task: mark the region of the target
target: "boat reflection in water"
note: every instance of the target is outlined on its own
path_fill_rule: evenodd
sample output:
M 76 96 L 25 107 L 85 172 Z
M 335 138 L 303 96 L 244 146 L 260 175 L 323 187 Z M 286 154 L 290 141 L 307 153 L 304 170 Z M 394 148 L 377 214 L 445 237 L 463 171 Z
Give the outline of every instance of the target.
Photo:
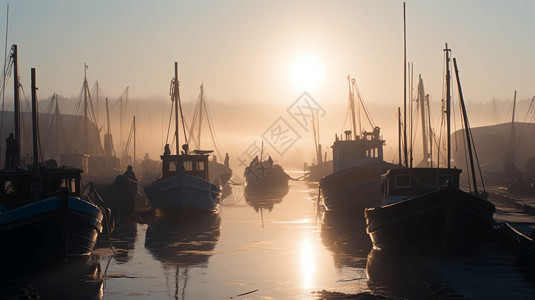
M 376 295 L 397 299 L 434 299 L 439 298 L 431 293 L 433 292 L 422 277 L 423 272 L 419 269 L 423 266 L 416 260 L 420 259 L 416 256 L 410 256 L 398 255 L 384 250 L 372 249 L 367 258 L 366 271 L 368 278 L 368 288 Z
M 149 224 L 146 234 L 145 247 L 153 257 L 161 262 L 165 272 L 166 282 L 173 283 L 168 288 L 174 290 L 173 295 L 177 300 L 180 293 L 182 299 L 186 299 L 187 294 L 186 289 L 189 278 L 189 270 L 193 267 L 198 267 L 205 268 L 211 255 L 219 239 L 221 219 L 219 214 L 212 213 L 204 216 L 193 216 L 189 218 L 185 215 L 174 222 L 166 222 L 158 218 Z M 174 276 L 174 280 L 170 279 Z
M 352 217 L 348 215 L 342 215 L 329 211 L 325 211 L 322 216 L 321 231 L 321 238 L 323 243 L 329 250 L 333 252 L 333 259 L 336 268 L 349 267 L 360 268 L 364 269 L 366 266 L 366 257 L 372 247 L 371 241 L 365 230 L 365 225 L 362 220 L 362 218 Z
M 0 299 L 103 299 L 103 276 L 98 256 L 89 256 L 74 260 L 70 260 L 66 263 L 45 269 L 38 270 L 39 272 L 27 277 L 8 276 L 11 274 L 2 274 L 2 278 L 0 278 Z
M 191 218 L 185 215 L 174 222 L 166 222 L 157 219 L 149 224 L 146 234 L 145 247 L 155 259 L 159 260 L 165 267 L 172 267 L 172 268 L 197 266 L 201 264 L 206 264 L 219 239 L 221 219 L 219 214 L 214 213 L 199 217 L 195 216 Z
M 246 201 L 250 206 L 254 208 L 256 212 L 261 212 L 266 209 L 270 212 L 272 211 L 275 203 L 281 203 L 283 199 L 288 193 L 289 189 L 288 185 L 283 187 L 274 189 L 259 189 L 254 187 L 246 186 L 244 190 L 244 196 Z
M 111 240 L 110 240 L 116 251 L 116 253 L 113 257 L 115 261 L 120 264 L 129 262 L 132 258 L 129 252 L 134 249 L 135 239 L 136 241 L 138 223 L 134 221 L 130 220 L 123 220 L 115 229 L 111 234 Z M 101 247 L 107 247 L 106 243 L 109 243 L 107 236 L 103 236 L 99 242 Z

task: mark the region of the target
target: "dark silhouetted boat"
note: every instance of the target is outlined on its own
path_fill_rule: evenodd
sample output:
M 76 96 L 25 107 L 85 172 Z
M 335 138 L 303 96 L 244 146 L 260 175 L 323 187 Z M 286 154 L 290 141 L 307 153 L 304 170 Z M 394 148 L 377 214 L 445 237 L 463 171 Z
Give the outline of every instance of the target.
M 98 234 L 102 232 L 102 224 L 103 214 L 97 206 L 80 198 L 81 188 L 80 169 L 74 168 L 41 167 L 38 160 L 39 154 L 37 107 L 37 99 L 35 81 L 35 69 L 31 71 L 32 87 L 33 163 L 30 169 L 8 168 L 0 172 L 0 239 L 3 245 L 0 249 L 0 255 L 6 259 L 3 268 L 13 271 L 36 270 L 42 267 L 66 260 L 75 257 L 88 256 L 92 253 Z M 12 49 L 12 56 L 15 73 L 15 86 L 18 90 L 17 49 L 15 44 Z M 15 92 L 15 106 L 19 106 L 18 93 Z M 18 114 L 19 110 L 15 109 L 15 123 L 19 120 Z M 15 163 L 20 154 L 15 153 Z
M 450 132 L 449 128 L 450 112 L 450 65 L 449 50 L 446 45 L 445 53 L 446 71 L 446 109 L 448 126 L 448 168 L 441 167 L 431 168 L 413 168 L 409 166 L 389 171 L 383 175 L 383 206 L 365 209 L 365 214 L 367 225 L 367 231 L 371 238 L 375 249 L 410 255 L 453 255 L 468 252 L 477 248 L 486 238 L 494 223 L 493 215 L 496 207 L 486 199 L 486 192 L 478 193 L 477 184 L 472 155 L 472 140 L 463 98 L 455 58 L 454 62 L 467 143 L 468 155 L 470 159 L 473 191 L 469 192 L 464 191 L 459 188 L 459 176 L 462 170 L 451 167 L 450 150 Z
M 383 147 L 385 142 L 380 135 L 380 128 L 374 125 L 370 118 L 359 92 L 355 81 L 348 76 L 349 88 L 349 110 L 351 117 L 352 130 L 345 130 L 345 138 L 336 136 L 333 146 L 333 173 L 320 179 L 319 184 L 323 197 L 323 204 L 327 210 L 353 214 L 357 211 L 363 218 L 363 212 L 365 208 L 379 205 L 381 198 L 380 186 L 381 180 L 381 174 L 396 166 L 383 161 Z M 363 131 L 357 134 L 357 127 L 355 103 L 355 94 L 359 98 L 360 104 L 368 117 L 373 130 L 369 132 Z
M 172 90 L 173 104 L 175 107 L 175 137 L 177 154 L 172 155 L 168 144 L 165 148 L 164 153 L 161 157 L 162 161 L 162 178 L 149 185 L 145 186 L 144 191 L 150 202 L 152 208 L 158 210 L 160 214 L 166 215 L 174 219 L 185 211 L 198 210 L 208 213 L 213 213 L 218 211 L 220 199 L 222 191 L 221 187 L 210 182 L 208 156 L 213 151 L 206 151 L 196 150 L 192 153 L 189 152 L 188 144 L 184 144 L 182 153 L 178 153 L 179 149 L 179 130 L 178 121 L 180 102 L 177 64 L 175 61 L 175 76 L 172 82 Z
M 251 196 L 260 193 L 274 193 L 276 194 L 288 188 L 288 184 L 290 177 L 279 164 L 274 164 L 273 160 L 270 155 L 266 161 L 263 160 L 263 141 L 262 144 L 260 158 L 257 156 L 250 162 L 249 166 L 245 168 L 244 172 L 245 186 L 245 193 Z

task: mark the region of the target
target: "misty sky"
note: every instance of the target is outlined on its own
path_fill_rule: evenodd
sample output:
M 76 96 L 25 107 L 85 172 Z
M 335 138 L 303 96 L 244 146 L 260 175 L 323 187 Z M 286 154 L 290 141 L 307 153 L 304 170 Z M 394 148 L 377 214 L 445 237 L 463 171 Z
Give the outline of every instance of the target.
M 71 1 L 63 0 L 35 1 L 1 1 L 0 12 L 0 31 L 5 40 L 7 8 L 9 2 L 7 49 L 13 44 L 18 44 L 20 74 L 26 97 L 30 95 L 30 68 L 36 67 L 39 99 L 48 99 L 54 92 L 66 98 L 77 98 L 80 94 L 84 73 L 84 62 L 88 65 L 87 75 L 91 86 L 97 79 L 105 96 L 116 100 L 129 87 L 129 99 L 162 102 L 161 107 L 168 107 L 170 79 L 173 75 L 173 62 L 178 60 L 182 101 L 190 104 L 197 100 L 200 85 L 203 81 L 211 103 L 228 106 L 224 113 L 231 114 L 241 104 L 260 107 L 256 113 L 261 115 L 267 105 L 278 104 L 258 125 L 250 126 L 242 122 L 237 128 L 250 130 L 235 152 L 241 152 L 270 125 L 306 90 L 327 112 L 327 121 L 322 124 L 324 143 L 330 145 L 336 132 L 341 132 L 348 92 L 346 75 L 355 77 L 363 96 L 376 115 L 375 119 L 384 120 L 381 128 L 389 127 L 393 132 L 387 139 L 389 148 L 396 149 L 395 108 L 403 103 L 403 1 L 149 1 L 127 0 L 105 1 Z M 532 99 L 535 93 L 535 0 L 502 1 L 498 0 L 443 1 L 407 0 L 406 5 L 407 29 L 407 60 L 413 63 L 415 81 L 420 73 L 433 102 L 439 104 L 443 91 L 443 50 L 446 42 L 452 50 L 452 56 L 457 58 L 465 98 L 468 103 L 491 103 L 493 99 L 511 101 L 516 89 L 520 100 Z M 161 108 L 150 118 L 150 130 L 165 131 L 167 115 Z M 162 149 L 163 133 L 153 134 L 150 152 L 154 158 Z M 219 134 L 222 144 L 238 143 L 230 130 Z M 226 121 L 221 114 L 212 111 L 217 123 Z M 5 95 L 12 94 L 10 84 Z M 299 133 L 310 138 L 310 132 Z
M 23 1 L 2 1 L 1 13 L 4 17 L 9 3 L 9 25 L 7 45 L 18 44 L 22 82 L 29 87 L 30 67 L 36 67 L 40 98 L 44 98 L 55 93 L 71 98 L 80 93 L 84 62 L 88 65 L 88 79 L 99 81 L 104 92 L 111 97 L 119 97 L 127 85 L 132 98 L 167 98 L 174 61 L 179 61 L 183 100 L 196 100 L 200 83 L 210 86 L 211 96 L 217 101 L 232 101 L 291 102 L 305 90 L 320 101 L 336 101 L 347 98 L 346 77 L 348 73 L 356 77 L 360 87 L 370 101 L 386 103 L 398 103 L 402 97 L 403 38 L 402 1 L 139 1 L 135 0 L 101 1 Z M 415 74 L 423 74 L 429 94 L 439 99 L 442 90 L 443 48 L 447 41 L 459 63 L 466 97 L 478 101 L 490 101 L 494 98 L 511 98 L 514 90 L 518 90 L 520 98 L 531 98 L 535 92 L 535 0 L 412 1 L 406 1 L 408 60 L 414 63 Z M 4 34 L 6 21 L 0 22 Z

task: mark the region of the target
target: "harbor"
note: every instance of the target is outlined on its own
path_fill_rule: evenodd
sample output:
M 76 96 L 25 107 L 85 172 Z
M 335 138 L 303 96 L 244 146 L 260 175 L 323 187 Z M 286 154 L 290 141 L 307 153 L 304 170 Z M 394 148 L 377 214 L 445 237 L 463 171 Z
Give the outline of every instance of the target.
M 491 3 L 467 2 L 434 4 L 418 1 L 342 1 L 335 3 L 261 2 L 190 3 L 170 1 L 155 4 L 120 1 L 113 4 L 64 3 L 60 14 L 57 4 L 6 4 L 4 70 L 0 80 L 0 255 L 4 260 L 0 269 L 0 299 L 348 299 L 375 300 L 428 299 L 531 299 L 535 293 L 535 128 L 534 63 L 528 54 L 535 44 L 531 31 L 535 2 Z
M 180 225 L 161 234 L 155 233 L 151 218 L 146 217 L 114 232 L 109 242 L 105 236 L 100 237 L 88 265 L 82 264 L 71 266 L 74 270 L 57 274 L 55 267 L 51 270 L 57 278 L 72 276 L 69 280 L 50 280 L 44 276 L 21 281 L 3 280 L 2 298 L 36 297 L 45 294 L 47 298 L 94 299 L 490 299 L 526 299 L 535 292 L 533 278 L 520 267 L 515 265 L 516 253 L 512 250 L 500 249 L 499 244 L 489 241 L 476 254 L 443 258 L 416 257 L 392 258 L 379 255 L 384 268 L 378 277 L 369 277 L 367 267 L 374 254 L 369 240 L 358 224 L 349 220 L 331 219 L 317 208 L 317 185 L 299 181 L 290 181 L 290 190 L 282 199 L 273 199 L 272 208 L 255 208 L 253 204 L 246 202 L 238 190 L 223 200 L 220 218 Z M 517 210 L 513 213 L 507 206 L 498 204 L 498 215 L 523 222 L 523 218 L 534 218 Z M 300 172 L 290 172 L 297 178 Z

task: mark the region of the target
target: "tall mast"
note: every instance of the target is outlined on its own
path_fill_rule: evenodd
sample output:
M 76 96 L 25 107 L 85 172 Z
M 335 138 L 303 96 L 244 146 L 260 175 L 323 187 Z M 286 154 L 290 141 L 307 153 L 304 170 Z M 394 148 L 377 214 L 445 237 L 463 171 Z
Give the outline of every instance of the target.
M 134 114 L 133 121 L 133 138 L 134 142 L 133 161 L 134 168 L 135 167 L 136 157 L 136 123 L 135 119 L 136 117 Z
M 429 154 L 428 150 L 427 137 L 427 124 L 426 120 L 425 101 L 426 100 L 423 82 L 423 81 L 420 74 L 419 76 L 418 91 L 418 104 L 420 107 L 421 120 L 422 128 L 423 153 L 423 156 L 426 161 L 426 165 L 428 165 Z
M 354 99 L 354 90 L 352 89 L 351 80 L 350 76 L 348 74 L 347 79 L 348 77 L 349 97 L 349 102 L 351 113 L 352 124 L 353 134 L 353 140 L 356 140 L 357 135 L 356 124 L 355 108 Z
M 31 80 L 32 102 L 32 123 L 33 135 L 32 133 L 33 139 L 33 163 L 34 173 L 38 173 L 39 169 L 38 158 L 39 154 L 38 153 L 38 118 L 36 86 L 35 72 L 35 68 L 31 68 Z
M 179 134 L 178 107 L 179 106 L 178 99 L 179 87 L 178 89 L 179 84 L 178 77 L 178 62 L 174 62 L 174 75 L 175 79 L 174 86 L 174 92 L 175 112 L 175 131 L 176 147 L 177 155 L 180 154 L 179 141 Z
M 21 141 L 20 130 L 20 97 L 19 90 L 20 82 L 19 84 L 18 61 L 18 56 L 17 45 L 13 43 L 12 48 L 11 57 L 13 60 L 14 84 L 14 121 L 15 131 L 14 133 L 17 145 L 17 151 L 16 149 L 15 159 L 16 165 L 20 165 L 20 148 L 21 144 L 20 139 Z
M 56 94 L 54 94 L 55 105 L 54 116 L 55 120 L 56 118 L 55 131 L 56 149 L 55 153 L 60 153 L 59 140 L 60 140 L 59 135 L 60 129 L 61 115 L 59 111 L 58 95 Z
M 89 154 L 88 127 L 88 105 L 87 101 L 88 87 L 88 83 L 86 77 L 86 71 L 88 67 L 84 62 L 84 77 L 83 94 L 84 100 L 83 107 L 84 111 L 83 115 L 84 117 L 84 153 Z
M 405 166 L 408 167 L 407 138 L 407 76 L 406 49 L 406 31 L 405 8 L 405 1 L 403 4 L 403 19 L 404 33 L 404 37 L 403 41 L 404 43 L 403 47 L 403 51 L 404 79 L 404 117 L 403 128 L 404 132 L 403 136 L 404 142 L 404 148 L 403 153 L 404 151 Z
M 456 60 L 454 57 L 453 60 L 457 84 L 458 88 L 464 123 L 466 134 L 467 143 L 467 147 L 469 152 L 469 157 L 471 169 L 475 195 L 478 196 L 477 183 L 476 179 L 474 163 L 473 159 L 471 137 L 471 132 L 468 120 L 462 92 L 458 69 Z
M 197 138 L 198 148 L 201 149 L 202 149 L 201 144 L 201 138 L 203 119 L 203 111 L 205 108 L 204 98 L 203 87 L 203 82 L 200 87 L 200 94 L 199 113 L 199 125 L 198 129 Z
M 426 94 L 425 99 L 427 106 L 427 110 L 428 122 L 427 127 L 429 130 L 428 134 L 429 138 L 429 148 L 428 146 L 429 154 L 429 158 L 430 158 L 429 162 L 429 166 L 432 167 L 433 167 L 433 130 L 431 124 L 430 104 L 429 101 L 429 95 L 427 95 Z
M 402 108 L 398 107 L 398 140 L 401 141 L 402 130 L 401 129 L 401 109 Z M 402 165 L 402 155 L 401 142 L 399 142 L 398 145 L 399 162 L 398 164 L 400 168 Z
M 451 114 L 451 97 L 450 82 L 451 78 L 450 69 L 450 56 L 449 56 L 451 49 L 449 50 L 446 42 L 444 52 L 445 52 L 446 74 L 446 108 L 447 134 L 447 167 L 451 169 L 451 122 L 450 118 Z

